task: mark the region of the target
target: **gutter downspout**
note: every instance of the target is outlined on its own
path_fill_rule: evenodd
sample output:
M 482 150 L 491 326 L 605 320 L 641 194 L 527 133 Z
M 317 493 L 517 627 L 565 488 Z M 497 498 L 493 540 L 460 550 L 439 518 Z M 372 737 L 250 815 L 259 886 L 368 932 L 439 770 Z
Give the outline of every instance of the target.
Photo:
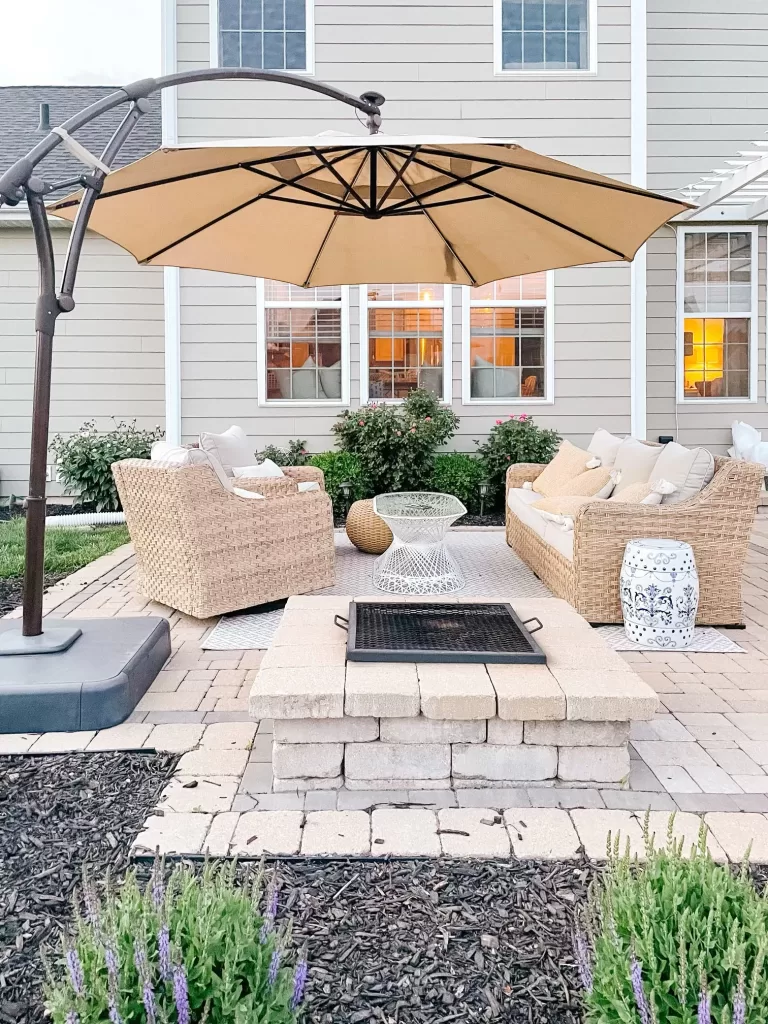
M 646 0 L 631 0 L 631 26 L 630 30 L 631 74 L 630 126 L 631 160 L 630 167 L 632 184 L 643 188 L 647 187 L 647 6 Z M 647 245 L 642 245 L 631 266 L 630 303 L 631 377 L 631 434 L 636 438 L 645 439 L 647 431 L 647 353 L 646 349 L 647 289 Z
M 165 429 L 167 442 L 177 445 L 181 443 L 181 340 L 180 317 L 180 271 L 178 267 L 164 267 L 164 333 Z M 177 42 L 176 19 L 176 0 L 162 0 L 162 75 L 176 72 L 176 52 Z M 161 95 L 162 127 L 162 145 L 172 145 L 178 141 L 177 88 L 164 89 Z

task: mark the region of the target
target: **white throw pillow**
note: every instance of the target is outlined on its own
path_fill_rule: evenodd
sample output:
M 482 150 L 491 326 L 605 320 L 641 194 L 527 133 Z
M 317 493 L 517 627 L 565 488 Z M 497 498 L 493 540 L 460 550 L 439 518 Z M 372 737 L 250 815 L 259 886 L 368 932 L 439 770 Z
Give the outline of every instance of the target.
M 691 498 L 700 492 L 713 478 L 715 469 L 714 455 L 704 448 L 689 449 L 675 442 L 669 442 L 663 449 L 654 467 L 654 475 L 669 481 L 675 485 L 676 490 L 663 498 L 663 504 L 675 504 Z
M 175 446 L 158 441 L 151 449 L 151 461 L 168 466 L 188 466 L 207 465 L 211 467 L 223 487 L 227 490 L 232 490 L 231 481 L 214 455 L 199 448 L 186 448 L 182 446 Z
M 270 459 L 265 459 L 260 463 L 255 465 L 251 465 L 239 467 L 233 467 L 233 474 L 234 478 L 269 478 L 284 477 L 285 475 L 282 469 Z
M 292 388 L 292 399 L 309 401 L 318 399 L 317 374 L 316 363 L 310 355 L 300 369 L 295 369 L 291 372 Z
M 225 469 L 230 469 L 234 466 L 245 466 L 250 464 L 253 458 L 253 449 L 241 427 L 234 425 L 221 434 L 206 432 L 201 432 L 199 436 L 200 448 L 213 455 Z
M 611 469 L 614 465 L 617 453 L 624 439 L 612 434 L 603 428 L 598 428 L 587 447 L 587 451 L 599 458 L 601 466 Z
M 341 362 L 340 360 L 327 367 L 321 367 L 319 370 L 320 383 L 324 394 L 327 399 L 334 400 L 340 400 L 342 396 L 341 383 Z
M 475 356 L 471 373 L 471 397 L 485 399 L 494 397 L 494 369 L 493 364 L 479 356 Z
M 320 490 L 320 484 L 316 481 L 305 481 L 297 483 L 297 489 L 300 493 L 313 491 Z
M 248 499 L 260 499 L 265 500 L 265 496 L 259 493 L 235 487 L 232 489 L 234 494 L 240 497 Z
M 664 448 L 648 445 L 632 437 L 628 437 L 622 442 L 617 451 L 613 467 L 621 473 L 621 477 L 615 489 L 616 494 L 636 483 L 648 482 L 655 473 L 656 462 Z

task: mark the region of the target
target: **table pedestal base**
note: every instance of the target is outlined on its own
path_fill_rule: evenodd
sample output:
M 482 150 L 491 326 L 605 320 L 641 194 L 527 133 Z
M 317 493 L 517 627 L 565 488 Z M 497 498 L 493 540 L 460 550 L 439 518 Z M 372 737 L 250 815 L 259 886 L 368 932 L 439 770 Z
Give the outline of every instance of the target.
M 380 590 L 393 594 L 422 595 L 449 593 L 462 589 L 466 583 L 461 571 L 442 541 L 434 543 L 407 543 L 395 538 L 391 546 L 376 561 L 373 573 L 373 583 Z

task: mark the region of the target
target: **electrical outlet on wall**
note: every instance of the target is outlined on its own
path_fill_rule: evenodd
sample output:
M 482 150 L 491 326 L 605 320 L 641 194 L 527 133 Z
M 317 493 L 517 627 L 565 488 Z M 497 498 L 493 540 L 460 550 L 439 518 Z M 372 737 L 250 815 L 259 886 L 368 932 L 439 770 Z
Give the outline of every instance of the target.
M 54 479 L 53 472 L 53 466 L 47 466 L 46 473 L 46 482 L 50 482 Z

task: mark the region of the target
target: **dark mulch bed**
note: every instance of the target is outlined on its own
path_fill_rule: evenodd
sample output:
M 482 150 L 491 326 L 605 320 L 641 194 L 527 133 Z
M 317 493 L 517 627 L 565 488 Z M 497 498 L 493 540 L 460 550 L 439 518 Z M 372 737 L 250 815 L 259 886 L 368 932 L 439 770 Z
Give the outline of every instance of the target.
M 503 526 L 505 523 L 505 517 L 503 511 L 479 515 L 467 514 L 457 521 L 456 526 Z M 334 527 L 341 528 L 345 527 L 346 516 L 334 516 Z
M 129 848 L 178 763 L 178 755 L 115 752 L 28 757 L 0 756 L 0 1021 L 6 1024 L 35 1024 L 43 1020 L 40 987 L 43 975 L 39 950 L 57 942 L 58 929 L 69 920 L 72 892 L 80 881 L 83 864 L 99 879 L 108 870 L 117 877 L 126 869 Z
M 56 504 L 48 503 L 46 506 L 46 516 L 68 515 L 83 513 L 91 513 L 97 511 L 96 502 L 89 502 L 85 503 L 63 504 Z M 12 508 L 6 502 L 0 509 L 0 522 L 10 520 L 11 518 L 24 517 L 26 513 L 24 506 L 20 503 L 16 503 Z
M 0 579 L 0 617 L 13 610 L 21 604 L 23 589 L 23 577 L 13 577 L 6 579 Z M 58 582 L 66 577 L 70 573 L 44 573 L 44 592 Z

